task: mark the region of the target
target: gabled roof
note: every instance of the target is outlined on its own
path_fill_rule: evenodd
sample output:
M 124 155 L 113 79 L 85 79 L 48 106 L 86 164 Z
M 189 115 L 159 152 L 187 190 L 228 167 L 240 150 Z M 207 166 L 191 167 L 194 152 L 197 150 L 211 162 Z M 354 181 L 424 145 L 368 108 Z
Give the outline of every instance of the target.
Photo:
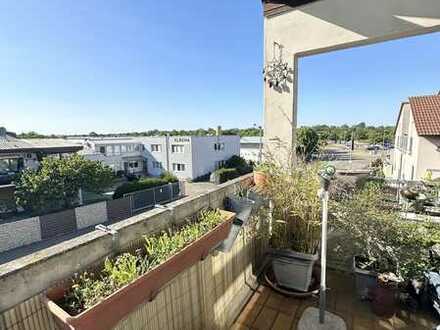
M 434 136 L 440 135 L 440 95 L 432 95 L 430 96 L 424 96 L 410 97 L 409 100 L 417 132 L 419 136 Z

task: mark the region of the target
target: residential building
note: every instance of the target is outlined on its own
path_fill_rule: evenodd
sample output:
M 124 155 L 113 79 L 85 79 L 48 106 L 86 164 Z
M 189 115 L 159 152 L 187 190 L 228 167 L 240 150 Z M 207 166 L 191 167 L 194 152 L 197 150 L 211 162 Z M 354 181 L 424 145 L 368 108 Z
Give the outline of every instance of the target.
M 246 160 L 252 162 L 256 163 L 261 162 L 262 156 L 263 145 L 263 141 L 262 137 L 242 137 L 240 141 L 240 156 Z
M 410 97 L 408 102 L 402 102 L 395 130 L 395 149 L 393 159 L 392 177 L 395 179 L 406 180 L 419 180 L 425 177 L 427 173 L 431 173 L 433 178 L 440 178 L 440 95 L 434 95 L 430 96 L 424 96 Z
M 172 136 L 107 138 L 83 138 L 84 150 L 80 153 L 88 159 L 100 161 L 108 165 L 116 172 L 122 171 L 126 174 L 147 174 L 153 176 L 159 176 L 165 171 L 171 172 L 181 179 L 194 179 L 210 173 L 223 165 L 225 161 L 234 155 L 240 155 L 240 138 L 236 136 Z
M 79 151 L 83 149 L 81 144 L 63 139 L 18 139 L 15 133 L 9 132 L 3 127 L 0 127 L 0 184 L 7 184 L 13 175 L 25 169 L 38 169 L 42 157 L 62 157 Z
M 119 173 L 139 175 L 147 171 L 144 154 L 144 146 L 140 141 L 130 138 L 87 138 L 82 140 L 85 149 L 79 153 L 87 159 L 101 162 L 112 168 L 115 173 Z
M 239 136 L 224 136 L 220 135 L 216 136 L 174 136 L 146 137 L 136 138 L 144 144 L 148 173 L 156 177 L 164 171 L 168 171 L 173 173 L 180 179 L 194 179 L 210 173 L 222 166 L 224 162 L 233 156 L 240 154 L 240 140 Z

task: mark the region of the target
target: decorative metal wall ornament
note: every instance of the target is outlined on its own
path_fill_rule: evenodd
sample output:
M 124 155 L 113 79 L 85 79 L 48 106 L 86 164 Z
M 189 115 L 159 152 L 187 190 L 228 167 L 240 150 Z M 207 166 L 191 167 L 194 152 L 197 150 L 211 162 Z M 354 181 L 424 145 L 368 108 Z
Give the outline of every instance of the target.
M 273 59 L 267 63 L 263 71 L 264 81 L 268 83 L 270 88 L 275 88 L 277 89 L 284 86 L 287 86 L 287 81 L 289 81 L 289 74 L 293 72 L 289 67 L 287 62 L 283 62 L 283 46 L 276 42 L 274 42 L 273 47 Z

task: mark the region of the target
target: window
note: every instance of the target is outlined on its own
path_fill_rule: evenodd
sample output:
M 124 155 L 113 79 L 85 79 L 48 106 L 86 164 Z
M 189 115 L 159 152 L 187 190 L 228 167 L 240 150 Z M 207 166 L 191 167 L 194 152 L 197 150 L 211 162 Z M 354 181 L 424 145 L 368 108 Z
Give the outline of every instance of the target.
M 214 150 L 216 151 L 220 151 L 224 150 L 225 146 L 225 144 L 223 143 L 215 143 L 214 146 Z
M 162 169 L 162 164 L 161 162 L 153 161 L 153 168 L 158 169 Z
M 121 145 L 121 153 L 123 153 L 127 152 L 127 146 L 125 145 Z
M 216 167 L 217 169 L 221 168 L 225 166 L 226 162 L 225 160 L 220 160 L 222 161 L 216 161 Z
M 100 146 L 102 147 L 99 147 L 99 152 L 103 154 L 105 154 L 105 150 L 106 150 L 104 146 Z
M 130 162 L 129 165 L 130 168 L 138 168 L 139 165 L 138 162 Z
M 113 154 L 113 147 L 111 146 L 107 146 L 106 149 L 106 153 L 109 155 Z
M 161 152 L 161 145 L 159 144 L 152 144 L 151 147 L 151 151 L 154 152 Z
M 413 139 L 411 136 L 409 140 L 409 144 L 408 151 L 410 155 L 412 153 L 413 143 Z
M 185 170 L 185 164 L 173 163 L 173 171 L 180 172 L 186 171 Z
M 184 145 L 172 145 L 172 153 L 183 153 L 184 151 Z
M 127 152 L 129 152 L 133 151 L 134 148 L 133 145 L 127 145 Z

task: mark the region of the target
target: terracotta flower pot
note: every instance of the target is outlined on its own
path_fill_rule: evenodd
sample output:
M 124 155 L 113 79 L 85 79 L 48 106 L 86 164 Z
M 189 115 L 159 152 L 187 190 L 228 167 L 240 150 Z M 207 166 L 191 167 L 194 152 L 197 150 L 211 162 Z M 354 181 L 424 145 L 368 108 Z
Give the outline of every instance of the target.
M 224 221 L 218 226 L 171 257 L 163 263 L 137 279 L 131 283 L 121 288 L 103 300 L 92 307 L 75 316 L 71 316 L 59 306 L 55 303 L 63 298 L 67 288 L 60 287 L 56 287 L 49 290 L 43 297 L 43 302 L 54 317 L 59 327 L 63 329 L 92 330 L 107 330 L 112 328 L 139 305 L 147 301 L 152 301 L 156 296 L 164 285 L 180 273 L 208 256 L 211 250 L 215 247 L 228 236 L 235 214 L 231 212 L 221 211 Z
M 267 173 L 259 171 L 255 171 L 253 172 L 254 176 L 254 181 L 256 189 L 261 191 L 264 190 L 267 186 L 268 181 L 268 177 Z

